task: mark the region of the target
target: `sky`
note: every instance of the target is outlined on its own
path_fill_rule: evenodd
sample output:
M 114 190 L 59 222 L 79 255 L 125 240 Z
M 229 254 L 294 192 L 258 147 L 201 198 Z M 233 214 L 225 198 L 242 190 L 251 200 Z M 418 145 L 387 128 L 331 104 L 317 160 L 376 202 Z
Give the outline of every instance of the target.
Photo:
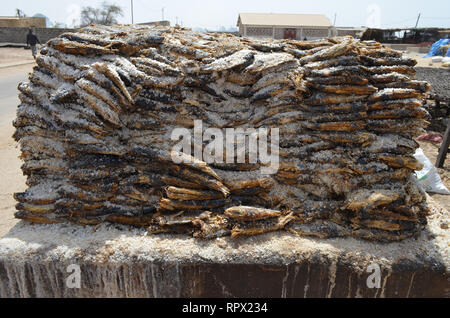
M 450 0 L 368 0 L 352 0 L 317 0 L 313 1 L 299 0 L 167 0 L 133 0 L 134 6 L 134 22 L 139 23 L 153 21 L 162 19 L 162 11 L 164 7 L 164 19 L 170 21 L 173 26 L 177 21 L 184 26 L 193 28 L 198 27 L 210 29 L 218 29 L 223 26 L 227 28 L 236 26 L 238 14 L 242 12 L 269 13 L 284 13 L 325 14 L 332 22 L 336 21 L 336 26 L 346 26 L 357 27 L 366 26 L 386 28 L 401 27 L 414 27 L 419 13 L 422 14 L 417 27 L 435 27 L 450 28 Z M 21 0 L 9 1 L 3 0 L 0 9 L 0 16 L 11 16 L 15 14 L 15 9 L 19 8 L 29 16 L 39 13 L 46 15 L 53 22 L 63 23 L 70 25 L 77 21 L 81 8 L 85 6 L 99 6 L 104 0 Z M 119 23 L 131 23 L 131 11 L 130 6 L 131 0 L 110 0 L 106 2 L 117 4 L 123 8 L 124 16 L 119 19 Z

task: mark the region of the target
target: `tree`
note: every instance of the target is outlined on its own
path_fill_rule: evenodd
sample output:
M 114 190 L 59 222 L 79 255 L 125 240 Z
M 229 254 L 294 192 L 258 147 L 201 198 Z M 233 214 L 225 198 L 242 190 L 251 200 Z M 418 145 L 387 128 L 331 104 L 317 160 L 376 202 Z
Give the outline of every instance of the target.
M 117 24 L 119 20 L 117 20 L 119 16 L 123 16 L 123 12 L 121 7 L 113 4 L 109 4 L 104 1 L 99 8 L 87 7 L 83 7 L 81 14 L 81 26 L 86 26 L 92 24 L 110 25 Z

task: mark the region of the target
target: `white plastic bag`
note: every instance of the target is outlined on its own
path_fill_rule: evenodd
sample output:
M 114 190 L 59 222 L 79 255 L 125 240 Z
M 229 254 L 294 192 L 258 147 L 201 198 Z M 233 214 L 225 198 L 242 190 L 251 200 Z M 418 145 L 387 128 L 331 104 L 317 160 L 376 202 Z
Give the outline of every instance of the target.
M 439 194 L 450 194 L 450 192 L 445 186 L 442 182 L 437 170 L 431 162 L 424 154 L 422 149 L 418 148 L 415 153 L 414 156 L 418 161 L 424 165 L 423 169 L 419 171 L 415 171 L 416 176 L 418 180 L 418 182 L 423 188 L 427 192 L 431 192 Z

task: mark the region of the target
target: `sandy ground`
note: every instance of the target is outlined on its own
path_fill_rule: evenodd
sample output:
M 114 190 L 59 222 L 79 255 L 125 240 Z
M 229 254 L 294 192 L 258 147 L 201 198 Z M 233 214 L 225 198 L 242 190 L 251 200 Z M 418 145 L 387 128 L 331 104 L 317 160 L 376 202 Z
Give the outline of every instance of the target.
M 444 67 L 442 62 L 437 62 L 433 63 L 431 57 L 425 58 L 423 57 L 427 54 L 425 53 L 421 53 L 406 51 L 408 52 L 402 52 L 404 56 L 410 57 L 416 59 L 418 63 L 417 63 L 416 67 L 430 67 L 437 68 L 450 69 L 449 67 Z
M 33 59 L 34 60 L 32 55 L 31 50 L 22 48 L 10 48 L 4 47 L 6 48 L 0 48 L 0 64 L 5 64 L 17 62 L 28 62 L 26 61 L 33 62 Z
M 18 221 L 14 216 L 15 206 L 16 202 L 13 197 L 13 193 L 24 191 L 26 187 L 25 183 L 26 179 L 21 172 L 20 167 L 22 163 L 18 157 L 20 154 L 18 145 L 11 137 L 14 131 L 14 127 L 11 125 L 15 115 L 11 114 L 0 127 L 0 179 L 2 180 L 0 183 L 0 237 L 4 236 Z
M 26 50 L 22 48 L 0 48 L 0 66 L 8 64 L 21 63 L 29 62 L 30 64 L 14 67 L 0 68 L 0 108 L 0 176 L 1 180 L 0 185 L 0 237 L 4 236 L 18 221 L 14 217 L 15 205 L 16 203 L 13 197 L 13 193 L 26 190 L 25 179 L 20 169 L 22 162 L 18 157 L 20 153 L 18 145 L 11 137 L 14 132 L 14 128 L 11 123 L 15 117 L 15 109 L 19 102 L 16 88 L 19 81 L 24 79 L 33 66 L 33 58 L 30 50 Z

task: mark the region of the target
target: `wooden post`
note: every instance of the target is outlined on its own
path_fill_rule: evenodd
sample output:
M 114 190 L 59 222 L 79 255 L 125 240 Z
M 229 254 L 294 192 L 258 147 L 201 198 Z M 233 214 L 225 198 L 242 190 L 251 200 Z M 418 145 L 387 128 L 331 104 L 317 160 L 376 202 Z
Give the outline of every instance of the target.
M 439 152 L 435 166 L 438 168 L 442 168 L 447 154 L 450 143 L 450 118 L 447 123 L 447 127 Z

